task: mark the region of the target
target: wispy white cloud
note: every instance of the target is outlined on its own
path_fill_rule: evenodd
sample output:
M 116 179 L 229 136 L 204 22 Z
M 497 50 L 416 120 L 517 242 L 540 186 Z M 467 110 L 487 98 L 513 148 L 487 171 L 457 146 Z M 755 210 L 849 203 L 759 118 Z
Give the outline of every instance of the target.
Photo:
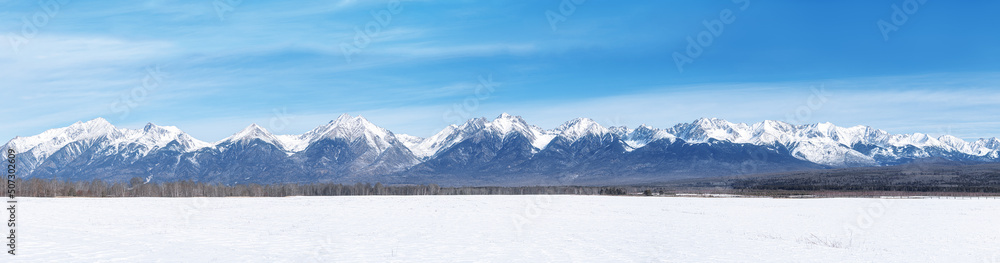
M 688 35 L 702 31 L 700 11 L 718 12 L 717 5 L 667 2 L 620 4 L 588 2 L 553 33 L 543 13 L 559 6 L 555 3 L 535 2 L 501 3 L 474 1 L 403 1 L 403 10 L 348 64 L 339 45 L 353 41 L 356 28 L 372 21 L 371 11 L 384 9 L 387 1 L 325 0 L 289 2 L 243 1 L 219 20 L 212 1 L 152 0 L 142 1 L 70 2 L 16 54 L 3 36 L 20 30 L 21 17 L 41 10 L 35 2 L 6 1 L 0 17 L 0 94 L 18 99 L 18 107 L 0 109 L 0 114 L 19 117 L 4 120 L 0 137 L 33 134 L 52 127 L 100 116 L 113 117 L 107 106 L 141 84 L 147 66 L 161 66 L 166 77 L 161 89 L 151 93 L 129 117 L 111 121 L 138 127 L 147 121 L 179 126 L 207 140 L 218 139 L 251 122 L 267 122 L 275 109 L 286 109 L 299 120 L 288 131 L 307 130 L 344 112 L 360 113 L 394 131 L 426 136 L 452 122 L 441 115 L 474 94 L 475 79 L 480 73 L 501 76 L 505 84 L 468 115 L 493 117 L 503 112 L 522 115 L 532 122 L 548 129 L 574 117 L 591 117 L 607 125 L 637 125 L 643 123 L 664 127 L 702 117 L 719 117 L 741 122 L 781 119 L 808 103 L 810 85 L 825 85 L 832 97 L 800 122 L 830 121 L 840 125 L 866 124 L 896 132 L 929 132 L 947 129 L 962 137 L 995 136 L 1000 129 L 990 117 L 997 116 L 995 63 L 978 43 L 990 44 L 993 36 L 980 34 L 967 49 L 914 56 L 907 48 L 889 52 L 881 46 L 864 48 L 832 41 L 826 46 L 811 42 L 821 36 L 776 39 L 755 37 L 795 31 L 763 22 L 747 13 L 694 64 L 699 68 L 678 76 L 669 55 Z M 940 72 L 947 69 L 984 71 L 977 74 L 950 74 L 780 82 L 805 76 L 879 76 L 896 72 Z M 848 31 L 843 28 L 813 29 L 826 35 Z M 934 50 L 933 41 L 913 41 L 924 50 Z M 768 56 L 790 50 L 806 50 L 795 56 Z M 933 30 L 924 34 L 934 40 L 941 36 Z M 691 25 L 666 29 L 662 25 Z M 702 85 L 681 85 L 677 83 L 711 83 Z M 877 35 L 872 42 L 884 45 Z M 739 84 L 718 83 L 721 79 Z
M 765 120 L 788 120 L 802 108 L 817 104 L 814 97 L 818 88 L 828 99 L 817 105 L 804 118 L 792 117 L 801 124 L 829 122 L 842 126 L 866 125 L 896 133 L 925 133 L 935 135 L 951 134 L 968 140 L 1000 136 L 994 133 L 1000 126 L 994 116 L 1000 116 L 1000 94 L 990 91 L 994 80 L 973 85 L 980 87 L 947 90 L 868 89 L 873 82 L 898 86 L 919 85 L 935 86 L 928 79 L 917 76 L 802 82 L 725 84 L 711 84 L 654 88 L 646 92 L 569 101 L 505 102 L 501 99 L 482 101 L 481 106 L 470 111 L 470 116 L 492 118 L 504 112 L 522 116 L 530 123 L 548 129 L 556 127 L 564 122 L 577 117 L 591 118 L 606 126 L 636 126 L 642 124 L 665 128 L 681 123 L 687 123 L 701 117 L 716 117 L 735 122 L 753 123 Z M 367 109 L 363 110 L 331 107 L 329 112 L 293 112 L 288 115 L 291 122 L 283 133 L 298 134 L 334 119 L 341 113 L 360 114 L 377 124 L 394 132 L 426 137 L 453 123 L 443 115 L 462 99 L 458 99 L 453 103 L 419 106 Z M 251 123 L 263 124 L 271 121 L 274 115 L 266 112 L 255 115 L 240 115 L 183 125 L 187 127 L 201 127 L 189 130 L 194 134 L 210 139 L 223 138 Z M 463 91 L 468 87 L 466 82 L 453 87 Z M 949 83 L 947 76 L 941 76 L 941 83 Z
M 625 125 L 633 127 L 642 124 L 666 127 L 704 117 L 715 117 L 737 122 L 751 123 L 766 120 L 779 120 L 802 124 L 828 122 L 843 126 L 866 125 L 896 133 L 910 133 L 949 134 L 968 139 L 1000 136 L 995 133 L 1000 127 L 994 116 L 1000 116 L 1000 94 L 994 92 L 1000 83 L 1000 79 L 981 82 L 973 87 L 947 89 L 895 88 L 913 85 L 924 86 L 947 85 L 954 76 L 943 76 L 936 85 L 924 78 L 896 77 L 785 83 L 756 83 L 688 86 L 683 88 L 674 87 L 641 93 L 588 99 L 568 102 L 544 101 L 525 103 L 486 103 L 478 113 L 489 116 L 503 111 L 523 115 L 544 127 L 551 128 L 569 119 L 581 116 L 590 117 L 606 125 Z M 820 102 L 812 89 L 820 87 L 826 97 L 825 102 Z M 885 86 L 868 86 L 873 83 L 889 84 Z
M 726 84 L 711 84 L 661 88 L 639 93 L 565 101 L 505 102 L 501 98 L 481 102 L 481 106 L 470 111 L 470 116 L 491 118 L 504 112 L 522 116 L 531 123 L 549 130 L 575 117 L 589 117 L 606 126 L 635 126 L 643 124 L 664 128 L 703 117 L 717 117 L 736 122 L 754 123 L 764 120 L 785 120 L 810 103 L 816 93 L 811 89 L 821 87 L 828 99 L 809 112 L 807 118 L 795 118 L 802 123 L 832 122 L 841 126 L 868 125 L 895 133 L 926 133 L 934 135 L 951 134 L 968 140 L 999 136 L 1000 124 L 994 117 L 1000 115 L 1000 95 L 990 90 L 996 80 L 980 82 L 972 87 L 948 90 L 910 89 L 867 89 L 869 84 L 878 83 L 898 86 L 919 85 L 936 85 L 921 77 L 888 77 L 880 78 L 802 82 Z M 395 132 L 426 137 L 453 123 L 443 115 L 461 99 L 452 103 L 384 108 L 358 109 L 332 106 L 322 110 L 288 110 L 278 106 L 248 113 L 234 112 L 207 118 L 158 118 L 157 124 L 178 126 L 198 138 L 209 141 L 221 139 L 252 123 L 264 126 L 280 134 L 299 134 L 330 121 L 343 113 L 362 115 L 377 124 Z M 66 122 L 63 113 L 51 113 L 27 120 L 14 120 L 12 124 L 23 127 L 48 125 Z M 440 89 L 469 92 L 470 83 L 457 83 Z M 131 122 L 117 122 L 118 126 L 140 128 L 145 120 L 135 120 Z M 943 76 L 941 83 L 948 84 L 948 77 Z
M 537 50 L 536 46 L 532 44 L 505 44 L 501 43 L 493 44 L 450 45 L 440 45 L 432 43 L 419 43 L 403 46 L 394 46 L 376 50 L 375 53 L 379 53 L 391 56 L 402 56 L 415 59 L 436 58 L 461 57 L 490 56 L 501 54 L 520 55 L 525 55 Z

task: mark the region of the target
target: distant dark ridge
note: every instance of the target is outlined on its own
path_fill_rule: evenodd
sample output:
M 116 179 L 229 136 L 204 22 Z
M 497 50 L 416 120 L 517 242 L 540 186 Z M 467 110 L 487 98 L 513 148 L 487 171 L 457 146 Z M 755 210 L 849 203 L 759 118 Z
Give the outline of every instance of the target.
M 737 176 L 721 178 L 692 180 L 672 183 L 673 186 L 692 187 L 729 187 L 733 189 L 752 190 L 828 191 L 885 191 L 995 193 L 1000 193 L 1000 164 L 995 163 L 981 164 L 968 164 L 937 159 L 896 166 L 848 168 L 791 172 L 749 176 Z

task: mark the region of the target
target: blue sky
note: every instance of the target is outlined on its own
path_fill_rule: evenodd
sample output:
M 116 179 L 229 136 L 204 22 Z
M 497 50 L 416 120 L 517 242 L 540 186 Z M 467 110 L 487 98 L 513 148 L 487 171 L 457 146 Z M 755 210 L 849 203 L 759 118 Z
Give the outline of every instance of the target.
M 29 135 L 102 116 L 120 127 L 139 128 L 147 122 L 176 126 L 205 141 L 219 140 L 255 122 L 279 134 L 299 134 L 346 113 L 359 114 L 394 132 L 425 136 L 468 118 L 512 113 L 546 129 L 576 117 L 590 117 L 607 126 L 647 124 L 663 128 L 702 117 L 717 117 L 740 123 L 772 119 L 800 123 L 831 122 L 841 126 L 868 125 L 895 133 L 951 134 L 967 139 L 1000 136 L 1000 48 L 995 17 L 1000 1 L 758 1 L 556 1 L 401 1 L 276 1 L 28 1 L 0 0 L 0 93 L 4 102 L 0 139 Z M 674 53 L 686 55 L 690 37 L 695 43 L 702 34 L 701 51 L 679 70 Z M 367 45 L 355 45 L 356 28 L 363 30 L 370 24 Z M 710 30 L 704 24 L 717 25 L 721 14 L 729 22 Z M 344 45 L 359 50 L 346 59 Z M 880 19 L 895 29 L 883 34 Z

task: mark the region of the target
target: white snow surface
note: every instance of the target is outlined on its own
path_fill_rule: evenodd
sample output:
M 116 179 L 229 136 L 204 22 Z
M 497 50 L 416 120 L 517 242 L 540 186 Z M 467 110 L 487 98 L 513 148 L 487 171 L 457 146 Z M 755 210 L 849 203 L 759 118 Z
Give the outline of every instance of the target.
M 21 198 L 19 203 L 17 256 L 3 255 L 3 262 L 1000 262 L 1000 223 L 1000 199 L 789 199 L 572 196 L 365 196 L 357 197 L 217 198 Z

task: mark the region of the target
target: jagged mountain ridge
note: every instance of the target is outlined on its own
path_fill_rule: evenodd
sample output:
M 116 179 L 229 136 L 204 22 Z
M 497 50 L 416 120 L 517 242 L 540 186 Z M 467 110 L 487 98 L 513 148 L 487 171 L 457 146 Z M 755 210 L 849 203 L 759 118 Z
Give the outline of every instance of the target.
M 667 179 L 845 167 L 893 165 L 931 157 L 967 162 L 997 162 L 1000 143 L 995 137 L 969 142 L 947 135 L 935 138 L 921 133 L 894 135 L 868 126 L 840 127 L 827 123 L 795 125 L 777 121 L 765 121 L 752 124 L 732 123 L 721 119 L 705 118 L 663 129 L 642 125 L 634 129 L 623 127 L 605 127 L 587 118 L 573 119 L 554 129 L 546 130 L 529 124 L 520 117 L 504 113 L 493 120 L 474 118 L 461 125 L 451 125 L 431 137 L 425 138 L 393 133 L 362 118 L 345 115 L 301 135 L 275 135 L 255 124 L 215 143 L 201 142 L 174 127 L 149 124 L 142 129 L 119 129 L 102 119 L 77 123 L 29 137 L 16 137 L 2 147 L 16 149 L 26 177 L 50 178 L 123 180 L 136 176 L 158 181 L 187 180 L 227 183 L 323 182 L 327 181 L 356 182 L 426 183 L 477 185 L 564 184 L 613 184 L 661 181 Z

